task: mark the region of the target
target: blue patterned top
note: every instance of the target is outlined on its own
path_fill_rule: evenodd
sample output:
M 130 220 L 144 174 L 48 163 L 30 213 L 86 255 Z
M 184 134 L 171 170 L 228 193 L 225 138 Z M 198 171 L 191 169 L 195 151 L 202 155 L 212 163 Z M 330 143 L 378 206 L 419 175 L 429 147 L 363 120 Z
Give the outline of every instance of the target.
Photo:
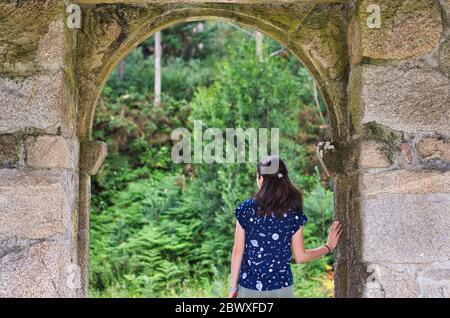
M 260 207 L 254 199 L 251 198 L 246 200 L 234 210 L 234 214 L 245 232 L 245 245 L 244 254 L 239 277 L 239 285 L 246 288 L 263 291 L 288 287 L 293 284 L 292 272 L 290 266 L 290 262 L 292 257 L 291 248 L 291 237 L 308 219 L 302 210 L 291 210 L 284 213 L 283 217 L 269 216 L 257 216 L 256 213 Z

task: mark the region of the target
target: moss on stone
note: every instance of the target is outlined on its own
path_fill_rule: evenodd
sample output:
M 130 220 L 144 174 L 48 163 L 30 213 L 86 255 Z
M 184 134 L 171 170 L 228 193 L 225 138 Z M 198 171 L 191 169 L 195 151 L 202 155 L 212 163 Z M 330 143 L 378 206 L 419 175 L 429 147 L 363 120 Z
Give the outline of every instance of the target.
M 292 45 L 301 47 L 301 49 L 307 52 L 313 62 L 323 75 L 321 76 L 336 80 L 345 79 L 345 75 L 349 61 L 347 47 L 347 23 L 346 10 L 342 9 L 342 5 L 317 5 L 299 26 L 295 33 L 291 34 L 291 38 Z
M 63 1 L 53 0 L 46 1 L 31 1 L 9 2 L 0 4 L 0 21 L 2 21 L 2 26 L 0 29 L 0 41 L 2 44 L 2 49 L 0 52 L 0 64 L 9 63 L 13 64 L 12 69 L 16 65 L 25 64 L 33 71 L 36 56 L 40 40 L 47 31 L 50 23 L 56 19 L 64 16 L 65 9 Z
M 398 132 L 393 131 L 390 129 L 374 121 L 362 124 L 362 129 L 361 138 L 365 140 L 372 140 L 380 142 L 385 144 L 388 151 L 389 158 L 392 159 L 392 155 L 400 150 L 400 145 L 404 139 L 402 134 Z
M 0 135 L 0 168 L 13 168 L 17 166 L 19 162 L 20 158 L 20 141 L 21 137 L 17 137 L 13 135 Z

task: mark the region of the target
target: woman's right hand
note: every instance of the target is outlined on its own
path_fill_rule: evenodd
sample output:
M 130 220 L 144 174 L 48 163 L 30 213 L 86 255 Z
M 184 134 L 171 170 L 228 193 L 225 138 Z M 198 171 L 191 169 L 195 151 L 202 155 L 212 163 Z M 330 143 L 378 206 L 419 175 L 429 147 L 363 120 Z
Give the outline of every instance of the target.
M 327 243 L 331 250 L 334 250 L 339 240 L 340 236 L 342 233 L 342 227 L 339 221 L 335 221 L 331 226 L 329 232 Z
M 230 291 L 228 297 L 229 298 L 237 298 L 238 294 L 238 291 Z

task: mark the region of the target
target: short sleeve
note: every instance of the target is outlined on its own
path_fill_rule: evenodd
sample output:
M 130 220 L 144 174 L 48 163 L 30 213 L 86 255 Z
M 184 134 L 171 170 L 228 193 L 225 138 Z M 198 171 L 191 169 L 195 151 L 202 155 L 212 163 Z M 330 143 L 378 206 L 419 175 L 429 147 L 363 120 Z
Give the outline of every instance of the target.
M 234 214 L 237 220 L 243 229 L 246 230 L 247 226 L 247 222 L 246 218 L 248 202 L 247 203 L 247 200 L 242 203 L 234 210 Z
M 291 225 L 291 234 L 293 235 L 308 221 L 308 217 L 304 214 L 302 210 L 296 210 L 292 212 L 291 217 L 292 218 Z

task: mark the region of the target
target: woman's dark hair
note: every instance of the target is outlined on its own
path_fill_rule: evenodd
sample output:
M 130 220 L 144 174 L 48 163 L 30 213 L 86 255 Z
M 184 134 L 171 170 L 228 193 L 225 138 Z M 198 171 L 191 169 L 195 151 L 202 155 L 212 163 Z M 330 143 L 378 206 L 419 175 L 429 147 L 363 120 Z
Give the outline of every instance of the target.
M 279 156 L 269 156 L 262 159 L 257 166 L 257 176 L 263 176 L 263 182 L 259 190 L 254 196 L 254 198 L 258 204 L 260 209 L 258 212 L 259 215 L 266 215 L 271 216 L 273 211 L 275 216 L 280 217 L 285 213 L 292 209 L 303 209 L 303 197 L 302 192 L 289 180 L 287 165 Z

